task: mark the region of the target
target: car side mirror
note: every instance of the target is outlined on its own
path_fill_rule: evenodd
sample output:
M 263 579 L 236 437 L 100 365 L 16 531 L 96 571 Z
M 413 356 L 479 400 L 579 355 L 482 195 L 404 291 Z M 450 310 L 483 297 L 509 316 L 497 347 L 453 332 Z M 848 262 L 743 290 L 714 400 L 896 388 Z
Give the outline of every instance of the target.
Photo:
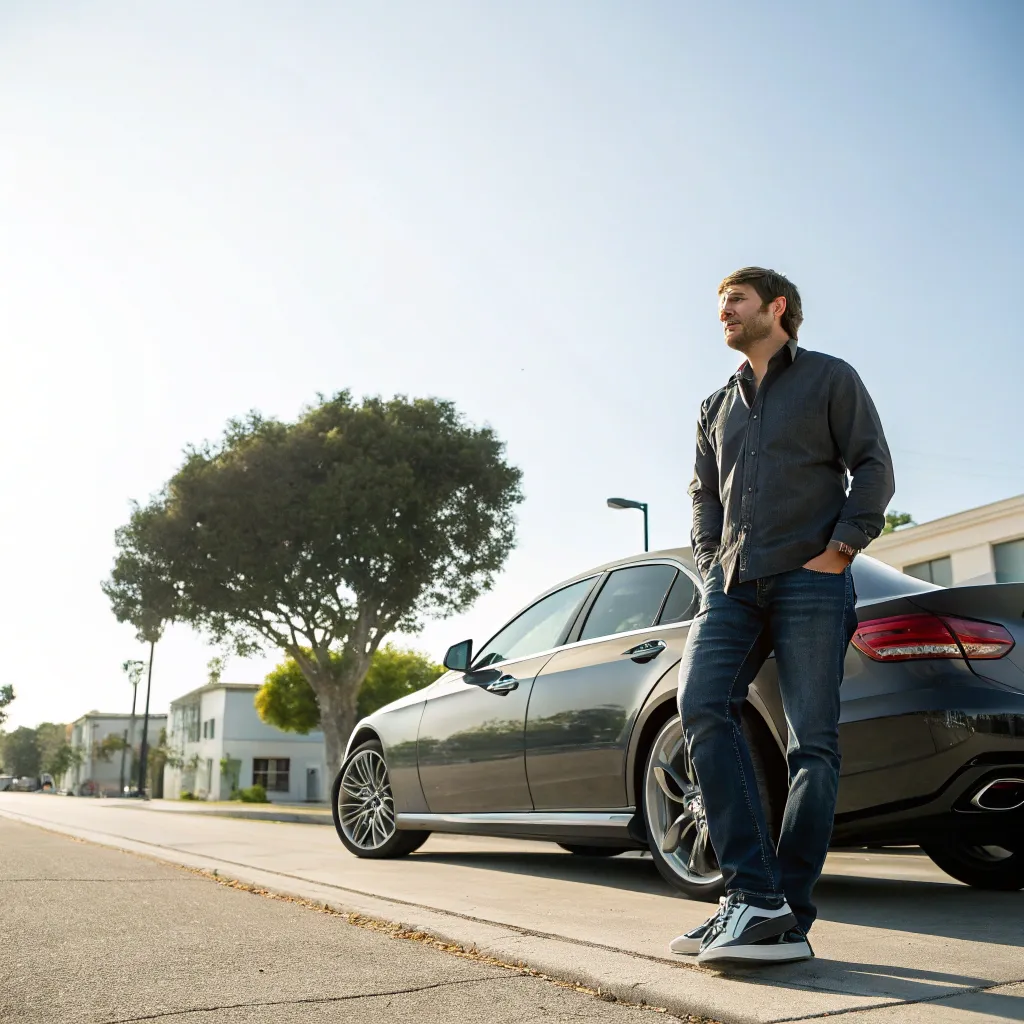
M 443 660 L 444 668 L 455 671 L 468 672 L 471 662 L 473 640 L 465 640 L 449 648 Z

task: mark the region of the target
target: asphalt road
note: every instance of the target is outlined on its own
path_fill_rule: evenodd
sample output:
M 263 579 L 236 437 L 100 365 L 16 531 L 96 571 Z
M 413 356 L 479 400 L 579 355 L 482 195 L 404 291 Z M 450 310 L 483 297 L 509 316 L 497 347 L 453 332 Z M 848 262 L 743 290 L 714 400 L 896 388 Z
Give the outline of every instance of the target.
M 136 803 L 0 793 L 0 813 L 51 826 L 100 842 L 135 850 L 420 929 L 513 963 L 523 962 L 552 976 L 600 988 L 623 998 L 735 1024 L 812 1020 L 842 1012 L 845 1024 L 1024 1020 L 1024 893 L 984 893 L 956 883 L 919 854 L 836 853 L 830 856 L 818 892 L 822 915 L 811 936 L 819 958 L 809 964 L 718 973 L 668 955 L 667 940 L 707 917 L 708 906 L 676 897 L 659 878 L 649 859 L 631 855 L 600 861 L 575 858 L 550 845 L 436 835 L 414 856 L 397 861 L 361 861 L 348 855 L 329 827 L 300 824 L 276 824 L 152 810 Z
M 624 1024 L 679 1020 L 647 1010 L 624 1006 L 505 967 L 444 952 L 428 944 L 353 925 L 340 916 L 233 888 L 178 867 L 0 818 L 0 1020 L 25 1024 L 164 1021 L 170 1024 L 240 1024 L 244 1022 L 397 1022 L 509 1024 L 516 1022 L 602 1022 Z

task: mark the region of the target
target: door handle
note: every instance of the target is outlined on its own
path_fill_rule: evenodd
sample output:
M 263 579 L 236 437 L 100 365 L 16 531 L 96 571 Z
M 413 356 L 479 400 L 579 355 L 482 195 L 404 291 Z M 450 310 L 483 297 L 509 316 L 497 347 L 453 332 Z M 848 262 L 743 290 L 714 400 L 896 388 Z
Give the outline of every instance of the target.
M 495 694 L 504 695 L 510 693 L 518 688 L 518 680 L 513 676 L 509 675 L 505 675 L 485 686 L 487 691 Z
M 668 647 L 665 641 L 659 639 L 646 641 L 624 652 L 622 656 L 628 656 L 633 660 L 642 663 L 652 660 Z

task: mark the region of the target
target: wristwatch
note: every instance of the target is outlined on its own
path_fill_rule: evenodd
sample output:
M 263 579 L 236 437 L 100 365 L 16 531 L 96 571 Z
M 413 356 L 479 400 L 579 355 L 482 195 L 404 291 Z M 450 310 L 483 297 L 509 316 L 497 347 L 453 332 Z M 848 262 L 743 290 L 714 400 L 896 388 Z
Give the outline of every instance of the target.
M 854 557 L 858 554 L 858 550 L 850 545 L 838 540 L 831 540 L 827 546 L 831 550 L 837 551 L 847 556 L 852 561 Z

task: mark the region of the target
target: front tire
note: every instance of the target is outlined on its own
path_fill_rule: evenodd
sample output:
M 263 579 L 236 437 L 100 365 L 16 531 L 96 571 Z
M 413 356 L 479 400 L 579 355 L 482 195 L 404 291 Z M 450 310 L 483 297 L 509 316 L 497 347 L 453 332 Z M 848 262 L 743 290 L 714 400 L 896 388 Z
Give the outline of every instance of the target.
M 342 842 L 351 854 L 364 859 L 388 859 L 407 855 L 420 848 L 429 836 L 429 831 L 398 830 L 396 826 L 394 801 L 382 745 L 375 739 L 362 743 L 352 751 L 339 772 L 332 787 L 332 808 L 335 827 Z
M 648 754 L 643 779 L 643 814 L 652 858 L 660 873 L 673 887 L 693 899 L 715 903 L 725 892 L 724 879 L 709 837 L 699 784 L 685 744 L 680 718 L 674 715 L 665 724 L 654 739 Z M 744 718 L 742 725 L 750 752 L 758 787 L 772 839 L 776 842 L 786 793 L 784 780 L 772 771 L 773 763 L 762 728 Z
M 1005 838 L 997 845 L 981 845 L 963 837 L 952 836 L 922 842 L 922 847 L 935 864 L 952 877 L 971 886 L 983 889 L 1001 891 L 1016 891 L 1024 888 L 1024 837 Z

